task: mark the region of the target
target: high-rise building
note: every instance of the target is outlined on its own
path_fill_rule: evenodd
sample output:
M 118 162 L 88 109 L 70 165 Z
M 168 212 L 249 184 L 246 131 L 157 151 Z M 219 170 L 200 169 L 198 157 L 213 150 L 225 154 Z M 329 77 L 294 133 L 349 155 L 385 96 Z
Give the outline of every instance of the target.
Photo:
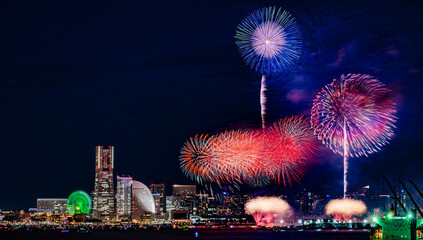
M 114 161 L 114 147 L 112 146 L 105 147 L 101 146 L 96 146 L 96 156 L 95 179 L 95 184 L 93 194 L 93 217 L 99 219 L 110 219 L 114 218 L 115 214 L 114 189 L 113 175 Z
M 156 211 L 155 215 L 154 216 L 155 218 L 159 217 L 157 216 L 161 214 L 160 213 L 157 209 L 160 209 L 160 194 L 156 193 L 152 193 L 153 198 Z
M 299 210 L 299 212 L 301 212 L 303 216 L 307 216 L 311 215 L 313 211 L 314 194 L 313 192 L 303 191 L 305 192 L 300 192 L 297 196 L 296 203 L 297 201 L 297 206 Z
M 37 209 L 42 210 L 48 210 L 56 213 L 63 214 L 66 212 L 66 207 L 67 199 L 65 198 L 38 198 L 37 201 Z
M 116 218 L 120 219 L 125 218 L 129 218 L 131 215 L 131 206 L 132 184 L 132 177 L 128 176 L 117 176 L 116 200 Z
M 162 214 L 166 213 L 166 202 L 165 187 L 164 183 L 160 184 L 151 184 L 150 187 L 152 194 L 159 194 L 160 198 L 159 199 L 159 204 L 160 205 L 156 206 L 156 213 L 158 214 Z
M 203 217 L 209 217 L 213 215 L 217 215 L 217 205 L 216 201 L 214 197 L 207 194 L 197 194 L 196 197 L 196 210 L 197 208 L 196 214 Z
M 196 194 L 196 185 L 173 185 L 173 195 L 176 196 L 186 196 L 190 195 L 192 196 Z

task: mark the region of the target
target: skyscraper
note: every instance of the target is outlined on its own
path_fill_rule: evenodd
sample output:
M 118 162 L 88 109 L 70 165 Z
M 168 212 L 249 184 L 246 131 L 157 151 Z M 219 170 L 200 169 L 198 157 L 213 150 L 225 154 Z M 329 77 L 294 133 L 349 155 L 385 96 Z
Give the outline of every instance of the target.
M 112 219 L 115 215 L 114 192 L 113 172 L 114 164 L 114 147 L 112 146 L 105 147 L 101 146 L 96 146 L 96 156 L 95 179 L 95 184 L 93 194 L 93 217 L 99 219 Z
M 157 194 L 156 193 L 160 195 L 159 205 L 157 206 L 156 211 L 157 214 L 162 214 L 166 213 L 166 200 L 165 187 L 164 183 L 160 184 L 152 184 L 150 185 L 150 189 L 153 194 Z
M 120 219 L 123 218 L 129 218 L 131 215 L 131 206 L 132 184 L 132 177 L 118 176 L 117 177 L 116 199 L 116 218 Z

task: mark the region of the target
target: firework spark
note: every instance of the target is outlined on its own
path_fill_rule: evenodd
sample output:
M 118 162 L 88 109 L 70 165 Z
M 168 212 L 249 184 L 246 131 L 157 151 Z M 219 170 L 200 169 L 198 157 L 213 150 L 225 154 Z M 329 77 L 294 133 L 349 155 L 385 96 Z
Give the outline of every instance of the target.
M 250 67 L 262 74 L 261 83 L 260 98 L 262 125 L 263 129 L 266 125 L 265 121 L 266 105 L 266 98 L 265 94 L 266 88 L 266 74 L 283 70 L 288 68 L 296 63 L 299 59 L 301 47 L 300 32 L 294 18 L 286 11 L 272 7 L 255 10 L 245 18 L 238 27 L 235 37 L 236 43 L 243 58 Z
M 333 215 L 336 220 L 338 221 L 342 221 L 342 218 L 346 223 L 352 216 L 356 216 L 359 217 L 363 215 L 367 212 L 367 208 L 363 201 L 352 199 L 334 199 L 336 200 L 332 200 L 325 206 L 325 211 L 327 215 Z
M 292 215 L 292 210 L 289 204 L 285 201 L 277 197 L 258 197 L 248 201 L 245 205 L 245 210 L 247 214 L 253 215 L 257 225 L 271 225 L 275 214 L 280 214 L 286 216 Z M 265 224 L 262 219 L 264 217 Z
M 321 141 L 334 152 L 344 156 L 344 199 L 347 189 L 347 181 L 348 157 L 367 155 L 376 152 L 392 138 L 396 112 L 395 104 L 388 89 L 378 80 L 371 76 L 359 74 L 350 74 L 341 76 L 340 80 L 335 79 L 332 83 L 325 86 L 318 94 L 313 103 L 311 114 L 311 124 L 315 133 Z

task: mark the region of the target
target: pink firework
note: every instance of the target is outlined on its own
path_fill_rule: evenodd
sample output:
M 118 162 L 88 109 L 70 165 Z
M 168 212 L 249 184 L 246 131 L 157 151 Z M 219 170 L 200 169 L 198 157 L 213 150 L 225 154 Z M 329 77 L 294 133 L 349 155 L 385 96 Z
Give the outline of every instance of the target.
M 344 199 L 347 189 L 347 183 L 346 179 L 348 164 L 348 156 L 360 156 L 370 154 L 376 152 L 392 138 L 396 112 L 395 104 L 389 90 L 380 81 L 369 75 L 355 74 L 341 75 L 340 81 L 336 79 L 330 84 L 325 86 L 318 94 L 314 101 L 311 113 L 311 122 L 314 132 L 323 143 L 336 153 L 344 156 Z
M 273 225 L 273 221 L 275 214 L 287 217 L 291 216 L 293 212 L 289 204 L 285 201 L 277 197 L 257 197 L 250 200 L 245 204 L 245 210 L 247 214 L 253 215 L 257 225 L 262 225 L 271 226 Z

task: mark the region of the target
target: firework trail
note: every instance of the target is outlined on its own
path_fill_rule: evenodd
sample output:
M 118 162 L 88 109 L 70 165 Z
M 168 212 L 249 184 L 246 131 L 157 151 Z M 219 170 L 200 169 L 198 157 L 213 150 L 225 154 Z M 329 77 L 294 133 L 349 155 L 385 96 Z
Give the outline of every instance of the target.
M 396 111 L 395 104 L 389 90 L 380 81 L 369 75 L 355 74 L 341 75 L 340 80 L 335 79 L 332 83 L 327 85 L 319 92 L 314 100 L 311 115 L 311 124 L 319 140 L 320 140 L 334 152 L 344 157 L 344 199 L 346 194 L 347 188 L 348 157 L 367 155 L 376 152 L 391 139 L 394 134 L 393 130 L 396 119 L 395 115 Z
M 334 199 L 336 200 L 332 200 L 325 206 L 325 211 L 327 215 L 333 215 L 334 217 L 337 221 L 341 221 L 343 219 L 346 223 L 352 216 L 356 216 L 358 217 L 363 215 L 367 212 L 367 208 L 363 201 L 352 199 Z
M 287 216 L 292 215 L 292 210 L 289 204 L 285 201 L 277 197 L 258 197 L 248 201 L 245 205 L 245 210 L 247 214 L 252 214 L 258 226 L 262 224 L 267 225 L 271 225 L 275 214 L 281 214 Z M 266 223 L 262 223 L 262 218 L 264 217 Z
M 301 47 L 300 32 L 295 20 L 287 11 L 273 7 L 270 7 L 257 10 L 249 14 L 239 25 L 235 35 L 236 43 L 243 58 L 250 67 L 262 74 L 261 83 L 260 97 L 262 124 L 263 129 L 265 126 L 266 98 L 265 94 L 266 88 L 266 74 L 268 74 L 286 69 L 295 64 L 299 59 Z

